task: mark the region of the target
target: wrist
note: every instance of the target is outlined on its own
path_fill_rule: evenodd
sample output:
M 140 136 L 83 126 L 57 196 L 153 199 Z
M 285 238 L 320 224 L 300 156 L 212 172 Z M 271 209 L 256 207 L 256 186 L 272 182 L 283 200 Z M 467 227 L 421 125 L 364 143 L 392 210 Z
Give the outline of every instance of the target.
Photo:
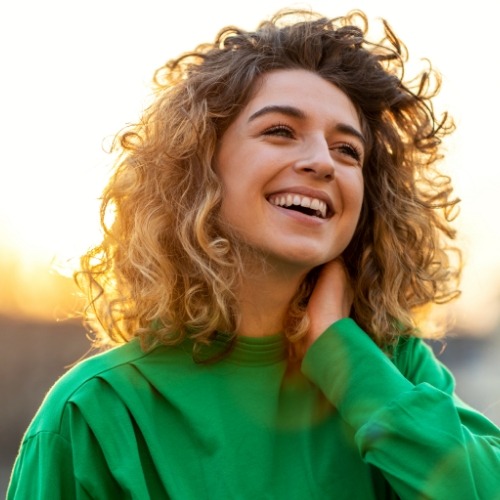
M 343 319 L 347 318 L 347 316 L 340 314 L 333 314 L 326 317 L 324 317 L 320 320 L 316 320 L 310 319 L 309 334 L 308 332 L 309 342 L 309 346 L 315 341 L 329 328 L 334 324 Z

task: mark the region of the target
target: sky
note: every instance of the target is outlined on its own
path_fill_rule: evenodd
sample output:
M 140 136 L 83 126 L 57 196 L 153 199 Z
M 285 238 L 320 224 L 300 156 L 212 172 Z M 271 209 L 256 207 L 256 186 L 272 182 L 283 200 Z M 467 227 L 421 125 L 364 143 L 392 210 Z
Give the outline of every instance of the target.
M 500 160 L 497 152 L 500 109 L 500 64 L 495 27 L 488 24 L 488 19 L 498 19 L 500 0 L 468 2 L 462 5 L 452 0 L 411 2 L 389 1 L 318 0 L 307 3 L 289 3 L 273 0 L 256 0 L 246 3 L 225 0 L 209 2 L 154 0 L 103 0 L 94 2 L 17 0 L 0 6 L 0 44 L 2 48 L 2 76 L 0 80 L 1 139 L 0 180 L 0 311 L 19 309 L 28 314 L 52 314 L 61 282 L 50 269 L 74 259 L 98 239 L 98 198 L 109 171 L 110 157 L 104 152 L 116 132 L 137 119 L 148 101 L 149 86 L 154 70 L 168 60 L 204 41 L 211 41 L 222 26 L 232 24 L 251 30 L 260 22 L 282 7 L 306 7 L 333 18 L 358 7 L 367 13 L 375 29 L 378 17 L 385 17 L 410 50 L 411 68 L 421 68 L 421 58 L 428 58 L 443 75 L 443 88 L 436 110 L 448 110 L 455 118 L 458 130 L 446 144 L 448 155 L 444 168 L 454 178 L 457 194 L 462 200 L 458 226 L 466 260 L 462 297 L 454 309 L 459 326 L 481 332 L 489 331 L 500 321 L 500 231 L 498 201 L 500 190 Z

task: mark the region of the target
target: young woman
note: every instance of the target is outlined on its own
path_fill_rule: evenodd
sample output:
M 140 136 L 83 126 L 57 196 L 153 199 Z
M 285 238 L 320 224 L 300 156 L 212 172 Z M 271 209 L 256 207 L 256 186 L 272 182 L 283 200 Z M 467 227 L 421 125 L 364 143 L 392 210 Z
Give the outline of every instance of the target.
M 366 18 L 360 11 L 331 21 L 311 13 L 284 12 L 250 32 L 228 27 L 213 41 L 167 64 L 156 73 L 156 99 L 137 125 L 119 135 L 117 167 L 104 193 L 102 214 L 104 242 L 83 258 L 78 281 L 89 297 L 88 319 L 101 345 L 120 345 L 77 365 L 54 386 L 24 437 L 7 498 L 154 498 L 269 498 L 278 499 L 369 498 L 500 499 L 500 432 L 496 426 L 455 396 L 453 379 L 422 340 L 421 320 L 429 305 L 454 299 L 461 266 L 453 267 L 452 191 L 450 180 L 437 171 L 441 139 L 454 128 L 450 118 L 436 118 L 431 103 L 439 88 L 439 76 L 430 69 L 409 83 L 402 80 L 405 54 L 403 45 L 386 24 L 384 39 L 375 44 L 365 40 Z

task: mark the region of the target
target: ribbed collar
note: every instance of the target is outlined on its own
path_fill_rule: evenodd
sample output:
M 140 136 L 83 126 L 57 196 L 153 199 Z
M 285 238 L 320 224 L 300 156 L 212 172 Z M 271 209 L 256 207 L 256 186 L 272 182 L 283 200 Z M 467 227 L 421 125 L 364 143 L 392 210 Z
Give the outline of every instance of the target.
M 258 337 L 238 336 L 233 341 L 231 335 L 224 333 L 218 333 L 216 338 L 212 343 L 210 347 L 203 349 L 203 358 L 208 359 L 213 356 L 222 355 L 222 359 L 227 362 L 250 365 L 264 365 L 273 364 L 287 359 L 287 347 L 285 337 L 281 333 L 263 337 Z M 223 354 L 226 349 L 230 349 L 229 353 L 224 356 Z

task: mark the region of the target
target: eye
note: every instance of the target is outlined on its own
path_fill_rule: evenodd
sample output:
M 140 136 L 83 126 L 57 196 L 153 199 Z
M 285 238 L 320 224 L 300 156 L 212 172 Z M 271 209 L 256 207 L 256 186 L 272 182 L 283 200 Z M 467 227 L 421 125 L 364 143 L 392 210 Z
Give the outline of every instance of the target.
M 354 164 L 361 165 L 362 161 L 362 153 L 357 146 L 347 143 L 343 143 L 331 148 L 336 151 L 337 151 L 344 157 L 350 160 L 353 160 Z
M 268 136 L 273 136 L 289 138 L 295 138 L 295 135 L 293 129 L 287 125 L 279 123 L 267 128 L 263 131 L 263 135 Z

